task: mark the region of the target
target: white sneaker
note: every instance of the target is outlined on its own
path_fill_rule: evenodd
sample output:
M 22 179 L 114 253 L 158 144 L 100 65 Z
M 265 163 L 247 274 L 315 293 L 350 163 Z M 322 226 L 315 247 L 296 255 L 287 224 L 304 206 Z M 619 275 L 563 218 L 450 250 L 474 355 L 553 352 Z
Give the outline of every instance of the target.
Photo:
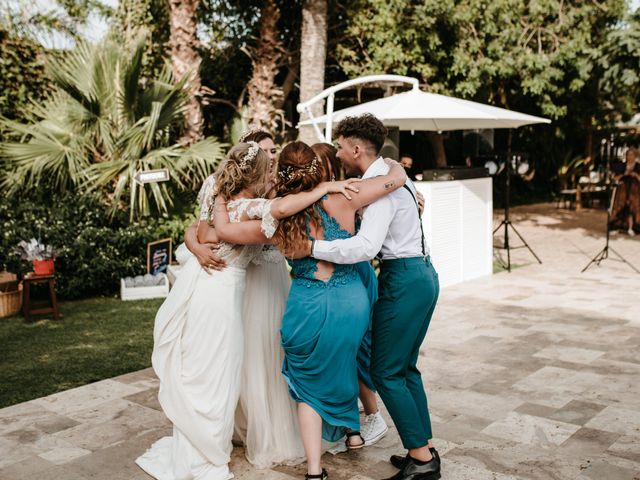
M 635 236 L 635 231 L 632 229 L 628 229 L 628 235 L 632 237 Z
M 379 412 L 365 416 L 363 424 L 361 428 L 361 436 L 365 442 L 364 446 L 369 446 L 375 444 L 385 436 L 388 431 L 388 427 L 380 412 Z

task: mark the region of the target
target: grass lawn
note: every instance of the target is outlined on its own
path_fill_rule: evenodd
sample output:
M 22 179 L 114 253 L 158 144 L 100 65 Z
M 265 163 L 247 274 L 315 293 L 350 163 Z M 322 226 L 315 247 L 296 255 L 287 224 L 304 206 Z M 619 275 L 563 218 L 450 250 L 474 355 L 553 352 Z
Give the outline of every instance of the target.
M 35 316 L 36 322 L 26 324 L 21 316 L 0 319 L 0 408 L 151 366 L 150 357 L 153 345 L 153 320 L 163 299 L 124 302 L 115 298 L 95 298 L 91 299 L 60 303 L 60 309 L 63 316 L 59 321 L 48 320 L 48 316 Z

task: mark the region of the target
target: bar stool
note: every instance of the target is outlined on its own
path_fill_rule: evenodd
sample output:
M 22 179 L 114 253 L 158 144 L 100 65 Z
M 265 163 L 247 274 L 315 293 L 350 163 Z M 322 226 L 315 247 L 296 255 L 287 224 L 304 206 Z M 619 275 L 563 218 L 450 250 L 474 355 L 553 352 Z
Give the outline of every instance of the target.
M 25 276 L 23 280 L 23 313 L 26 321 L 29 321 L 31 314 L 40 314 L 53 313 L 54 320 L 58 320 L 60 316 L 58 308 L 55 286 L 55 280 L 53 275 L 46 275 L 40 276 L 30 273 Z M 49 307 L 43 307 L 33 308 L 36 306 L 31 304 L 30 288 L 32 284 L 44 284 L 44 283 L 48 284 L 50 305 Z

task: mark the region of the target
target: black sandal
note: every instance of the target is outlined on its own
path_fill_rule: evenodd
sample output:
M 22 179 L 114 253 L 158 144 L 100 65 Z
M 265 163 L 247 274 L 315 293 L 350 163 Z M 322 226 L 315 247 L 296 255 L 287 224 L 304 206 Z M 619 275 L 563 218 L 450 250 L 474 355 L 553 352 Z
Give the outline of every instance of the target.
M 346 433 L 346 438 L 347 436 L 345 443 L 348 450 L 357 450 L 362 448 L 365 446 L 365 442 L 361 435 L 362 434 L 358 431 L 352 431 Z M 356 436 L 360 437 L 362 441 L 360 444 L 352 445 L 350 442 L 351 437 L 353 437 Z
M 327 471 L 323 468 L 321 474 L 308 474 L 310 473 L 305 474 L 305 480 L 309 480 L 314 479 L 324 480 L 328 479 L 328 475 Z

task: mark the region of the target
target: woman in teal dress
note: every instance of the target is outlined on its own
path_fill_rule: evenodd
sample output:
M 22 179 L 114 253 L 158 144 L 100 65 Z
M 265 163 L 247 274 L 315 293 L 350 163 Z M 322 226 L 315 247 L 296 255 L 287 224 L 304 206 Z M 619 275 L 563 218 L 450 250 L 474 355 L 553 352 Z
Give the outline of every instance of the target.
M 389 429 L 379 411 L 376 394 L 376 390 L 372 380 L 370 371 L 371 361 L 372 327 L 373 308 L 378 298 L 378 281 L 370 262 L 364 261 L 354 265 L 367 291 L 370 305 L 370 322 L 357 354 L 357 366 L 359 390 L 359 398 L 362 403 L 365 415 L 364 421 L 361 425 L 362 437 L 366 445 L 372 445 L 381 439 Z M 325 143 L 316 143 L 310 147 L 322 163 L 326 172 L 324 180 L 328 181 L 344 178 L 343 169 L 341 164 L 337 157 L 337 150 L 333 145 Z M 356 231 L 359 227 L 359 220 L 361 215 L 360 211 L 356 221 Z
M 372 381 L 370 372 L 371 354 L 371 322 L 370 322 L 359 349 L 357 356 L 357 368 L 360 387 L 360 399 L 365 406 L 365 411 L 368 405 L 372 411 L 367 413 L 377 412 L 377 401 L 375 395 L 375 387 Z M 336 155 L 337 151 L 333 145 L 326 143 L 316 143 L 310 147 L 322 163 L 325 171 L 324 181 L 340 180 L 344 178 L 343 169 Z M 364 261 L 354 265 L 367 292 L 370 306 L 371 318 L 373 313 L 373 309 L 378 297 L 378 283 L 376 274 L 370 262 Z M 356 219 L 356 231 L 359 227 L 359 215 Z
M 370 321 L 357 354 L 357 364 L 358 378 L 363 385 L 371 392 L 373 397 L 370 401 L 375 401 L 375 387 L 371 378 L 370 368 L 371 360 L 371 321 L 373 314 L 373 309 L 378 297 L 378 281 L 374 270 L 370 262 L 364 262 L 353 264 L 367 292 L 370 308 Z M 361 398 L 363 395 L 362 389 L 360 390 Z M 374 410 L 377 410 L 377 405 Z
M 352 194 L 351 200 L 331 194 L 304 211 L 280 222 L 274 240 L 292 266 L 293 280 L 281 327 L 281 338 L 285 356 L 283 371 L 292 397 L 298 404 L 298 417 L 307 460 L 307 479 L 328 477 L 326 471 L 321 468 L 321 439 L 335 441 L 349 432 L 359 430 L 358 397 L 358 375 L 356 361 L 358 351 L 369 324 L 370 298 L 355 266 L 333 264 L 308 257 L 310 239 L 346 239 L 355 233 L 355 218 L 358 210 L 404 184 L 406 176 L 402 167 L 394 161 L 388 175 L 374 178 L 355 184 L 360 192 Z M 280 196 L 312 189 L 325 178 L 324 168 L 310 147 L 301 142 L 293 142 L 284 148 L 279 157 L 276 193 Z M 353 448 L 363 444 L 361 439 L 351 437 L 348 442 Z
M 292 285 L 282 323 L 281 336 L 285 354 L 283 373 L 289 385 L 292 398 L 310 406 L 322 417 L 322 437 L 328 441 L 336 441 L 345 435 L 345 429 L 359 431 L 359 417 L 357 405 L 358 390 L 356 357 L 362 340 L 369 326 L 370 310 L 369 297 L 355 267 L 351 265 L 336 265 L 330 278 L 326 280 L 316 279 L 317 265 L 314 259 L 308 257 L 290 261 L 293 277 Z M 340 228 L 339 223 L 320 206 L 316 206 L 324 227 L 324 239 L 349 238 L 349 232 Z

